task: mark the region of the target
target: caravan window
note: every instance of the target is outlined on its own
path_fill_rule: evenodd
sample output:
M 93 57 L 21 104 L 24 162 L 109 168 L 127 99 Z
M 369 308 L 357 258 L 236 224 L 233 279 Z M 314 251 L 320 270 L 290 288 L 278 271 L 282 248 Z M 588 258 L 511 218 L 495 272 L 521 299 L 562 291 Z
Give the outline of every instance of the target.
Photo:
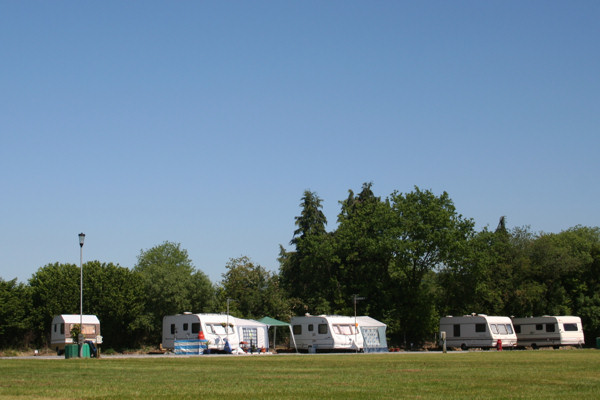
M 454 337 L 460 337 L 461 335 L 461 333 L 460 324 L 455 324 L 454 327 L 453 331 Z
M 311 332 L 312 332 L 314 328 L 313 325 L 314 324 L 309 324 L 308 327 L 308 331 Z
M 351 325 L 333 325 L 333 329 L 336 334 L 345 335 L 351 335 L 354 333 Z
M 227 330 L 227 332 L 225 326 L 226 326 L 225 322 L 220 324 L 207 324 L 207 326 L 209 333 L 217 334 L 220 335 L 224 335 L 228 333 L 231 334 L 233 333 L 233 326 L 229 325 Z
M 184 323 L 183 326 L 183 331 L 188 331 L 189 325 L 188 323 Z
M 497 326 L 499 335 L 500 334 L 505 335 L 508 333 L 506 327 L 506 325 L 502 324 L 498 324 Z
M 301 335 L 302 333 L 302 326 L 300 325 L 293 325 L 293 334 L 296 335 Z
M 64 324 L 65 323 L 61 323 L 60 326 L 60 333 L 63 334 L 65 333 Z
M 508 334 L 513 334 L 513 330 L 511 325 L 509 323 L 508 325 L 507 323 L 506 328 L 508 332 Z
M 82 333 L 85 335 L 95 335 L 96 333 L 96 327 L 95 325 L 85 324 L 83 326 Z
M 175 324 L 171 324 L 170 329 L 171 334 L 175 334 L 176 329 L 175 328 Z
M 192 333 L 196 334 L 200 332 L 200 323 L 195 322 L 197 323 L 192 323 Z
M 242 328 L 242 340 L 252 344 L 257 345 L 258 341 L 257 328 Z
M 565 331 L 578 331 L 578 329 L 577 324 L 573 323 L 567 323 L 563 325 Z
M 321 334 L 327 334 L 328 332 L 328 328 L 327 324 L 319 324 L 318 327 L 318 333 Z
M 497 325 L 495 324 L 491 324 L 490 326 L 492 333 L 497 334 L 498 334 L 498 332 Z
M 543 330 L 543 324 L 536 324 L 536 330 Z
M 514 328 L 515 328 L 515 332 L 518 334 L 522 333 L 521 332 L 521 326 L 519 325 L 515 325 Z
M 546 332 L 555 332 L 555 324 L 546 324 Z
M 486 325 L 483 323 L 478 323 L 480 324 L 475 324 L 475 331 L 479 333 L 486 332 Z

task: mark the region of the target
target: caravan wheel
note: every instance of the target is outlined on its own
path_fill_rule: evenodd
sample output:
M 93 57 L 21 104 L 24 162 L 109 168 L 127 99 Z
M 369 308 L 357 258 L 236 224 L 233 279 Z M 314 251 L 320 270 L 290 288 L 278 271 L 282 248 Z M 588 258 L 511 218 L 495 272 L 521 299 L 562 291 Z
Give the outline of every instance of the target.
M 464 342 L 462 345 L 461 343 L 461 349 L 464 351 L 468 350 L 468 348 Z

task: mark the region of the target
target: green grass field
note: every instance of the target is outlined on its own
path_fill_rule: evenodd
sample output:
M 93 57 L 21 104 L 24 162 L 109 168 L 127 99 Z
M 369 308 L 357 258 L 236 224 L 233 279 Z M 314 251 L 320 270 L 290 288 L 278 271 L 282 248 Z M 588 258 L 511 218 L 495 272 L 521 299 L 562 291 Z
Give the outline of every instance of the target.
M 443 354 L 420 353 L 402 354 L 293 355 L 265 356 L 218 356 L 138 358 L 64 359 L 0 359 L 0 399 L 103 399 L 146 398 L 199 399 L 203 398 L 228 399 L 343 399 L 376 398 L 380 399 L 423 398 L 463 399 L 470 398 L 509 399 L 519 398 L 534 399 L 600 399 L 600 351 L 594 350 L 462 352 Z

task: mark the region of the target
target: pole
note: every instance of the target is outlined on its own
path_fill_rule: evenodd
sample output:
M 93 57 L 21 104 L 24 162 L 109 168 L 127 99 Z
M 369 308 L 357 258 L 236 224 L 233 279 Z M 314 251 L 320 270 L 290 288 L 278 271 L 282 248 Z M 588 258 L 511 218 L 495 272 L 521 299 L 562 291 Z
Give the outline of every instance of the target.
M 356 310 L 357 296 L 355 293 L 353 297 L 354 303 L 354 331 L 355 337 L 356 353 L 358 353 L 357 336 L 357 314 Z
M 227 298 L 227 323 L 225 328 L 226 330 L 226 338 L 228 344 L 229 342 L 228 334 L 229 328 L 229 306 L 230 300 L 231 299 Z
M 235 301 L 235 299 L 229 298 L 227 298 L 227 317 L 226 336 L 226 340 L 229 345 L 229 346 L 231 350 L 231 345 L 229 342 L 229 311 L 230 307 L 229 306 L 231 300 Z
M 354 329 L 355 341 L 354 341 L 356 348 L 356 353 L 358 353 L 359 349 L 357 341 L 358 328 L 357 319 L 357 301 L 366 299 L 364 298 L 366 297 L 360 297 L 356 294 L 353 295 L 354 309 Z M 364 349 L 364 345 L 363 343 L 363 347 Z
M 79 236 L 80 252 L 80 322 L 79 326 L 80 330 L 78 337 L 79 356 L 81 359 L 83 351 L 82 349 L 84 344 L 82 343 L 84 335 L 83 334 L 83 325 L 82 321 L 83 311 L 83 278 L 82 255 L 82 250 L 84 242 L 85 234 L 80 232 Z
M 82 325 L 83 305 L 83 280 L 82 259 L 82 245 L 80 245 L 80 334 L 82 330 Z

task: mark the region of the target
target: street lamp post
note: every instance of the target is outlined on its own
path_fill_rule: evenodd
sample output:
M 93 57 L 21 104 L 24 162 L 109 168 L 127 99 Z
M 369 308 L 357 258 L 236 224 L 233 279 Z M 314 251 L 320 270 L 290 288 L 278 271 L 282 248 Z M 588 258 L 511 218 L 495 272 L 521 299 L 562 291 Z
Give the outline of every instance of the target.
M 226 328 L 226 337 L 227 343 L 231 346 L 229 343 L 229 307 L 230 301 L 235 301 L 235 299 L 229 298 L 227 298 L 227 324 L 225 330 Z
M 83 343 L 81 343 L 83 336 L 83 322 L 82 324 L 83 316 L 83 279 L 82 256 L 82 250 L 84 243 L 85 236 L 84 232 L 79 234 L 80 254 L 80 321 L 79 328 L 80 326 L 80 331 L 78 339 L 79 345 L 79 357 L 82 358 L 82 353 Z
M 366 299 L 364 297 L 360 297 L 356 294 L 353 295 L 354 309 L 354 327 L 355 341 L 356 351 L 358 354 L 357 334 L 358 329 L 357 318 L 357 301 Z

